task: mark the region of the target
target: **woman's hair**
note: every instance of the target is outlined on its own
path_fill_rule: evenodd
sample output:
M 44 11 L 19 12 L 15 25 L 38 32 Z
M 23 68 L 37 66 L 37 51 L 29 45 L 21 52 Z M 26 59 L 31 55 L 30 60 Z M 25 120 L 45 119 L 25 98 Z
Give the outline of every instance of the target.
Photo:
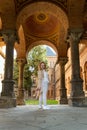
M 44 69 L 46 69 L 46 65 L 45 62 L 42 61 L 42 63 L 41 61 L 38 68 L 41 70 L 41 64 L 44 64 Z

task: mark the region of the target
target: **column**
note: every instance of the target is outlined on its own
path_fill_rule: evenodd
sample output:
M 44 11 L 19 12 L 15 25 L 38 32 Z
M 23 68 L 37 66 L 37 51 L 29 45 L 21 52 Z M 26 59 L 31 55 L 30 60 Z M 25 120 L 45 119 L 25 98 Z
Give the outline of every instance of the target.
M 68 104 L 67 96 L 65 84 L 65 64 L 67 63 L 68 59 L 67 57 L 61 57 L 59 58 L 60 72 L 60 91 L 59 89 L 60 93 L 60 97 L 59 102 L 61 104 Z
M 2 33 L 4 40 L 6 44 L 6 53 L 5 64 L 4 79 L 2 82 L 2 91 L 0 101 L 0 108 L 13 107 L 17 106 L 16 105 L 16 100 L 14 96 L 14 92 L 13 90 L 14 86 L 13 75 L 13 60 L 14 44 L 16 40 L 16 31 L 14 30 L 4 30 L 6 31 L 2 31 Z
M 18 64 L 19 68 L 19 73 L 18 86 L 18 92 L 17 101 L 17 105 L 24 105 L 25 104 L 24 99 L 24 92 L 23 79 L 23 75 L 24 67 L 26 63 L 26 59 L 17 59 Z
M 79 52 L 79 44 L 82 33 L 82 31 L 80 30 L 70 30 L 70 37 L 69 35 L 70 40 L 71 54 L 71 64 L 72 70 L 71 85 L 71 92 L 69 101 L 69 105 L 74 106 L 83 106 L 84 104 L 84 100 L 85 98 L 83 90 L 83 81 L 80 76 L 80 67 Z

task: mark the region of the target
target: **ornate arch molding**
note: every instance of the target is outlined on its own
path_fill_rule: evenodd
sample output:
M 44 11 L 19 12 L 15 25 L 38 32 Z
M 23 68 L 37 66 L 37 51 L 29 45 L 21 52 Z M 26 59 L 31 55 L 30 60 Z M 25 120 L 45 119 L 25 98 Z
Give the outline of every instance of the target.
M 35 0 L 14 0 L 15 4 L 16 13 L 18 14 L 23 8 L 29 4 L 36 2 Z M 56 5 L 60 6 L 63 10 L 67 12 L 67 0 L 37 0 L 37 2 L 47 2 L 54 3 Z
M 17 28 L 19 28 L 20 24 L 23 24 L 26 19 L 30 16 L 39 11 L 40 12 L 46 12 L 50 13 L 59 19 L 59 20 L 61 24 L 64 28 L 64 30 L 67 34 L 67 31 L 69 24 L 68 18 L 65 12 L 59 7 L 52 3 L 46 2 L 36 2 L 38 3 L 33 3 L 29 5 L 27 5 L 24 9 L 23 7 L 23 11 L 22 9 L 17 18 Z
M 41 40 L 34 42 L 30 45 L 28 49 L 27 48 L 26 57 L 27 57 L 29 51 L 34 47 L 40 45 L 47 45 L 53 48 L 57 55 L 58 57 L 58 51 L 55 45 L 52 43 L 46 40 Z

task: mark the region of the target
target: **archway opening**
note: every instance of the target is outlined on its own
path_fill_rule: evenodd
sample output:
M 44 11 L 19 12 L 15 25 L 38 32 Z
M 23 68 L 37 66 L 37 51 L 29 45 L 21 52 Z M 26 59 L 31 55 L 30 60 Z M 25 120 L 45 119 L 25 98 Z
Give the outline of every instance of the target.
M 54 85 L 54 76 L 55 72 L 53 71 L 55 71 L 55 67 L 57 60 L 57 55 L 58 55 L 53 48 L 47 45 L 38 45 L 36 46 L 31 49 L 30 50 L 28 54 L 27 52 L 27 63 L 29 66 L 28 65 L 29 72 L 30 70 L 32 74 L 31 75 L 32 85 L 30 94 L 32 95 L 29 95 L 33 98 L 35 98 L 36 94 L 35 96 L 35 90 L 37 86 L 37 78 L 38 64 L 42 61 L 46 62 L 47 66 L 47 69 L 49 77 L 50 83 L 49 82 L 48 96 L 47 94 L 48 99 L 55 99 L 54 94 L 55 93 L 54 90 L 55 92 Z

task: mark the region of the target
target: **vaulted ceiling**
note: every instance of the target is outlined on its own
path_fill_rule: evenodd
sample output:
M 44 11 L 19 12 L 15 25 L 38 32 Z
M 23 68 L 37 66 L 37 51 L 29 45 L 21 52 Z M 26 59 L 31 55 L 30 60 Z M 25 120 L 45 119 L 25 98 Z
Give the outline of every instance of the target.
M 67 56 L 67 53 L 68 45 L 65 41 L 67 37 L 68 29 L 76 28 L 76 29 L 80 28 L 84 28 L 85 30 L 84 36 L 83 39 L 86 39 L 87 35 L 87 0 L 1 0 L 0 3 L 0 29 L 4 30 L 13 29 L 13 30 L 16 29 L 18 33 L 19 39 L 19 44 L 15 44 L 15 46 L 17 53 L 18 58 L 25 58 L 28 51 L 33 47 L 37 45 L 45 44 L 51 46 L 58 54 L 58 56 Z M 3 45 L 3 43 L 1 39 L 0 41 L 0 45 Z

